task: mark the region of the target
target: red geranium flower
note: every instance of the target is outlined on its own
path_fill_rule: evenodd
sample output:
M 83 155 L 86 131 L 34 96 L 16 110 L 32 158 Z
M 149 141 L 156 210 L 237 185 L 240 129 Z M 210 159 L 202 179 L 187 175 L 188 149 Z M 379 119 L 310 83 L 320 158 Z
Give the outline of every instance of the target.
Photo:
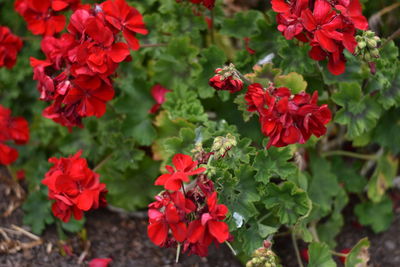
M 157 201 L 150 204 L 148 213 L 149 217 L 148 235 L 153 243 L 159 246 L 164 246 L 167 244 L 168 234 L 171 229 L 173 238 L 178 242 L 183 242 L 187 237 L 187 232 L 186 215 L 194 211 L 196 207 L 192 201 L 186 198 L 180 191 L 177 191 L 172 193 L 166 192 L 160 196 L 156 197 Z
M 122 32 L 125 39 L 128 43 L 131 49 L 136 50 L 140 48 L 139 42 L 136 37 L 136 33 L 146 35 L 148 32 L 143 21 L 143 17 L 136 8 L 131 7 L 123 0 L 108 0 L 101 4 L 101 6 L 106 16 L 105 17 L 108 22 L 117 30 Z
M 171 90 L 169 90 L 158 84 L 157 84 L 152 87 L 151 92 L 153 98 L 156 102 L 149 111 L 149 113 L 154 114 L 159 110 L 162 104 L 166 101 L 165 97 L 166 93 L 171 92 Z
M 65 27 L 66 19 L 64 15 L 57 15 L 52 9 L 52 0 L 17 0 L 15 3 L 15 10 L 22 16 L 23 16 L 28 25 L 28 29 L 35 35 L 54 35 L 54 34 L 62 31 Z M 56 3 L 54 7 L 60 7 Z
M 11 33 L 10 29 L 8 27 L 0 26 L 0 67 L 4 66 L 10 69 L 15 65 L 17 56 L 22 47 L 23 44 L 21 39 L 17 36 Z
M 180 189 L 183 182 L 190 182 L 189 176 L 199 174 L 205 171 L 206 169 L 202 167 L 197 169 L 198 162 L 193 160 L 189 155 L 181 154 L 176 154 L 172 160 L 174 167 L 167 165 L 166 168 L 169 173 L 159 176 L 155 182 L 155 185 L 160 185 L 164 186 L 166 190 L 176 191 Z
M 304 143 L 313 135 L 319 137 L 325 134 L 326 130 L 325 126 L 331 119 L 331 113 L 327 105 L 317 106 L 318 94 L 316 90 L 311 97 L 308 93 L 302 92 L 292 96 L 290 90 L 284 87 L 278 88 L 271 86 L 264 91 L 260 84 L 249 85 L 249 89 L 245 97 L 248 107 L 248 111 L 254 112 L 258 111 L 263 134 L 270 138 L 267 147 L 273 146 L 280 147 L 296 143 Z
M 360 0 L 333 0 L 329 1 L 323 0 L 310 1 L 306 0 L 296 0 L 292 1 L 276 0 L 271 0 L 273 10 L 277 13 L 278 30 L 282 32 L 286 39 L 290 40 L 295 37 L 302 42 L 308 42 L 312 48 L 309 53 L 310 57 L 315 60 L 323 60 L 328 58 L 328 70 L 335 75 L 341 75 L 345 70 L 345 65 L 346 61 L 343 52 L 344 48 L 354 53 L 357 43 L 355 39 L 356 29 L 366 30 L 368 27 L 368 23 L 366 19 L 362 14 Z
M 11 110 L 8 109 L 0 105 L 0 164 L 5 165 L 11 164 L 17 160 L 18 156 L 18 151 L 15 149 L 5 144 L 7 141 L 12 141 L 16 144 L 20 145 L 25 144 L 29 141 L 29 129 L 28 122 L 24 118 L 20 117 L 11 117 Z
M 101 183 L 100 184 L 99 175 L 93 171 L 88 167 L 86 159 L 81 158 L 82 151 L 78 151 L 75 155 L 68 158 L 50 158 L 49 162 L 55 165 L 46 173 L 45 177 L 41 182 L 49 188 L 49 198 L 55 200 L 52 206 L 53 214 L 64 222 L 68 222 L 72 213 L 77 220 L 81 219 L 83 215 L 83 211 L 87 211 L 93 209 L 106 205 L 105 195 L 107 191 L 105 184 Z
M 84 117 L 94 116 L 99 117 L 103 116 L 106 110 L 106 103 L 114 97 L 114 90 L 112 84 L 112 78 L 120 62 L 131 60 L 128 44 L 132 43 L 132 39 L 127 39 L 128 43 L 119 42 L 118 34 L 122 31 L 123 35 L 132 37 L 134 32 L 141 33 L 145 32 L 142 16 L 133 8 L 128 6 L 124 0 L 107 1 L 101 6 L 97 5 L 93 7 L 80 5 L 78 1 L 72 0 L 52 1 L 58 11 L 67 7 L 76 8 L 75 12 L 71 15 L 70 22 L 67 28 L 68 32 L 58 37 L 48 36 L 43 39 L 41 46 L 42 50 L 46 56 L 46 60 L 31 59 L 31 65 L 34 69 L 34 79 L 38 81 L 37 87 L 40 94 L 40 99 L 52 103 L 43 112 L 43 116 L 47 117 L 64 126 L 71 128 L 76 126 L 83 127 L 82 121 Z
M 229 72 L 229 73 L 224 69 L 219 68 L 215 70 L 216 75 L 213 76 L 209 81 L 209 85 L 215 89 L 218 90 L 223 90 L 231 92 L 229 93 L 234 93 L 239 91 L 243 89 L 243 81 L 234 73 Z
M 215 239 L 218 243 L 222 243 L 228 240 L 229 234 L 229 229 L 228 225 L 224 222 L 222 222 L 225 218 L 228 211 L 227 207 L 222 204 L 217 204 L 217 194 L 215 191 L 207 200 L 208 212 L 202 213 L 201 218 L 190 223 L 188 231 L 188 241 L 191 243 L 200 243 L 209 246 Z

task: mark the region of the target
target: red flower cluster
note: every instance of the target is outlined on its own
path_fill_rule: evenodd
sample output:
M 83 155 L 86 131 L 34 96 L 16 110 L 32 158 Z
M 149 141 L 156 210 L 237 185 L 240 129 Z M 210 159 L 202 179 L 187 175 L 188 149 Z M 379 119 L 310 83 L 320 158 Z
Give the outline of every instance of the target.
M 225 205 L 217 203 L 217 193 L 211 180 L 209 180 L 202 174 L 190 185 L 191 189 L 185 192 L 183 182 L 189 182 L 189 176 L 199 174 L 205 171 L 205 168 L 197 168 L 198 162 L 193 160 L 190 156 L 182 154 L 176 154 L 173 159 L 173 163 L 175 167 L 169 166 L 166 167 L 169 173 L 161 175 L 156 181 L 155 185 L 163 185 L 167 190 L 156 196 L 156 201 L 150 204 L 148 213 L 149 217 L 148 235 L 154 244 L 163 247 L 176 247 L 178 243 L 182 244 L 184 251 L 202 256 L 207 256 L 208 252 L 208 247 L 213 243 L 218 244 L 227 241 L 230 237 L 228 225 L 223 221 L 226 217 L 228 210 Z
M 319 61 L 328 58 L 328 68 L 331 73 L 335 75 L 341 75 L 345 70 L 345 65 L 346 61 L 343 52 L 345 48 L 353 54 L 357 45 L 355 38 L 356 29 L 367 30 L 368 26 L 368 22 L 362 14 L 362 8 L 359 0 L 318 0 L 314 1 L 306 0 L 294 0 L 288 2 L 284 0 L 271 0 L 273 10 L 278 13 L 277 18 L 278 28 L 288 40 L 295 38 L 303 42 L 309 42 L 312 47 L 308 55 L 313 59 Z
M 165 97 L 166 93 L 171 92 L 171 90 L 169 90 L 163 87 L 162 85 L 157 84 L 152 87 L 151 92 L 152 96 L 156 103 L 152 107 L 149 111 L 149 113 L 154 114 L 159 110 L 162 104 L 166 101 Z
M 317 106 L 318 94 L 316 90 L 312 96 L 304 92 L 294 95 L 292 95 L 289 89 L 284 87 L 278 88 L 271 86 L 265 90 L 261 85 L 256 83 L 249 86 L 248 91 L 245 97 L 248 107 L 248 111 L 253 112 L 258 112 L 263 134 L 269 137 L 268 149 L 271 146 L 281 147 L 296 143 L 304 144 L 312 135 L 319 137 L 326 133 L 326 129 L 325 125 L 331 120 L 331 113 L 327 105 Z
M 215 0 L 189 0 L 191 3 L 196 4 L 201 4 L 205 7 L 210 10 L 214 8 L 215 4 Z M 178 2 L 182 2 L 184 0 L 175 0 Z
M 222 68 L 224 69 L 219 68 L 215 70 L 216 75 L 213 76 L 209 81 L 209 85 L 215 89 L 218 90 L 223 90 L 230 91 L 230 93 L 234 93 L 239 91 L 243 89 L 243 82 L 233 69 L 235 67 L 233 66 L 229 66 L 227 67 Z
M 22 47 L 23 43 L 21 39 L 17 36 L 11 33 L 10 29 L 9 28 L 4 26 L 0 26 L 0 67 L 4 66 L 10 69 L 15 65 L 17 56 Z
M 4 107 L 0 104 L 0 165 L 7 165 L 11 164 L 17 160 L 18 156 L 18 151 L 4 143 L 8 141 L 12 141 L 16 144 L 20 145 L 25 144 L 29 141 L 29 131 L 28 122 L 24 118 L 20 117 L 11 117 L 11 110 Z
M 66 19 L 64 15 L 60 14 L 61 11 L 65 11 L 68 9 L 74 10 L 81 6 L 80 0 L 17 0 L 14 5 L 16 11 L 24 18 L 28 25 L 28 29 L 35 35 L 44 35 L 51 36 L 62 31 L 64 28 L 66 23 Z
M 49 162 L 55 165 L 46 173 L 46 176 L 41 182 L 49 188 L 49 198 L 55 201 L 52 206 L 53 215 L 65 222 L 69 222 L 72 213 L 75 219 L 80 220 L 83 216 L 83 211 L 87 211 L 93 209 L 106 205 L 106 201 L 105 196 L 107 192 L 106 186 L 104 183 L 100 183 L 99 175 L 93 171 L 88 167 L 86 159 L 81 158 L 82 151 L 78 151 L 75 155 L 68 158 L 50 158 Z
M 111 76 L 115 73 L 119 63 L 130 60 L 130 48 L 136 51 L 139 47 L 139 41 L 135 38 L 135 33 L 148 34 L 141 15 L 135 8 L 129 6 L 124 0 L 109 0 L 99 5 L 95 5 L 94 9 L 86 8 L 79 8 L 72 14 L 68 28 L 68 32 L 57 38 L 50 36 L 44 38 L 41 45 L 42 50 L 46 56 L 46 60 L 31 59 L 31 64 L 34 69 L 34 79 L 38 81 L 38 88 L 41 100 L 53 103 L 43 111 L 43 115 L 66 127 L 82 126 L 82 118 L 91 116 L 102 117 L 106 110 L 106 102 L 111 100 L 114 95 Z M 127 43 L 120 42 L 118 35 L 121 31 Z

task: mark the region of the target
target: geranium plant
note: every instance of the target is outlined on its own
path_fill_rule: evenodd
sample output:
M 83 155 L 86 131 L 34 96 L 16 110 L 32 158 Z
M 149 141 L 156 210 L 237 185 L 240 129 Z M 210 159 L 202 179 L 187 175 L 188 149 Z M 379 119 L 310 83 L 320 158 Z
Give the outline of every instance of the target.
M 393 219 L 391 194 L 398 171 L 399 138 L 400 72 L 398 33 L 380 31 L 377 25 L 368 24 L 367 18 L 378 11 L 376 1 L 342 0 L 283 0 L 261 1 L 258 8 L 231 7 L 228 1 L 164 0 L 131 1 L 123 0 L 90 1 L 19 0 L 0 4 L 0 35 L 0 165 L 8 165 L 11 173 L 24 168 L 29 194 L 23 206 L 25 223 L 38 235 L 50 224 L 57 223 L 59 231 L 79 232 L 84 225 L 84 213 L 107 205 L 129 211 L 146 210 L 148 215 L 147 235 L 154 244 L 176 253 L 178 261 L 182 253 L 206 257 L 211 246 L 227 246 L 248 266 L 280 266 L 279 255 L 273 251 L 275 236 L 289 234 L 299 266 L 336 266 L 335 257 L 346 266 L 359 266 L 369 260 L 364 256 L 370 242 L 363 238 L 353 248 L 341 247 L 335 239 L 347 221 L 343 214 L 344 207 L 350 207 L 359 224 L 378 232 L 386 231 Z M 297 243 L 300 239 L 305 245 L 302 253 Z M 27 144 L 20 148 L 18 156 L 15 144 Z

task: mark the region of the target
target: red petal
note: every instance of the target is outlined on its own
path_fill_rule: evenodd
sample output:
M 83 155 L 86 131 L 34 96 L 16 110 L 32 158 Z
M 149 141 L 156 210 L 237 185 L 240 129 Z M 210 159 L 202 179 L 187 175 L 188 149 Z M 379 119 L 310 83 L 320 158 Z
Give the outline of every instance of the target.
M 107 267 L 110 262 L 111 264 L 112 260 L 113 259 L 107 258 L 94 258 L 96 259 L 92 259 L 89 263 L 89 267 Z
M 229 229 L 228 225 L 224 222 L 217 221 L 211 220 L 213 221 L 209 221 L 207 226 L 209 231 L 211 235 L 215 237 L 219 243 L 223 243 L 224 242 L 228 239 L 229 235 Z
M 161 222 L 157 223 L 156 223 L 148 225 L 147 232 L 150 239 L 154 244 L 158 246 L 162 245 L 166 241 L 168 233 L 168 227 L 165 223 Z
M 185 223 L 184 222 L 180 222 L 176 224 L 170 224 L 170 227 L 172 231 L 172 233 L 175 238 L 178 242 L 182 242 L 186 239 L 187 235 L 187 227 Z

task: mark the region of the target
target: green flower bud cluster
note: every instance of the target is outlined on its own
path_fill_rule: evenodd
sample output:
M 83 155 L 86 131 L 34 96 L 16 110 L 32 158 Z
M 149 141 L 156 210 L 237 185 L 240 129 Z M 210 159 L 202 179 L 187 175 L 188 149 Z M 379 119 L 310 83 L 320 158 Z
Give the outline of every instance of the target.
M 367 62 L 371 62 L 375 61 L 375 59 L 380 57 L 379 51 L 378 47 L 381 41 L 381 39 L 377 36 L 376 36 L 374 32 L 370 31 L 364 31 L 362 35 L 358 35 L 356 36 L 357 46 L 355 50 L 355 55 L 356 55 L 361 59 Z
M 214 152 L 214 155 L 216 158 L 223 157 L 226 153 L 229 150 L 233 147 L 237 145 L 237 142 L 236 137 L 229 133 L 225 136 L 226 137 L 220 136 L 215 138 L 212 146 L 211 151 Z
M 262 248 L 257 249 L 253 254 L 253 258 L 246 263 L 246 267 L 277 267 L 282 266 L 278 263 L 276 254 L 269 248 L 262 247 Z
M 230 63 L 228 66 L 224 66 L 222 69 L 218 69 L 217 72 L 219 76 L 220 74 L 222 80 L 226 79 L 232 76 L 236 79 L 240 79 L 241 78 L 237 75 L 237 71 L 236 68 L 234 64 Z

